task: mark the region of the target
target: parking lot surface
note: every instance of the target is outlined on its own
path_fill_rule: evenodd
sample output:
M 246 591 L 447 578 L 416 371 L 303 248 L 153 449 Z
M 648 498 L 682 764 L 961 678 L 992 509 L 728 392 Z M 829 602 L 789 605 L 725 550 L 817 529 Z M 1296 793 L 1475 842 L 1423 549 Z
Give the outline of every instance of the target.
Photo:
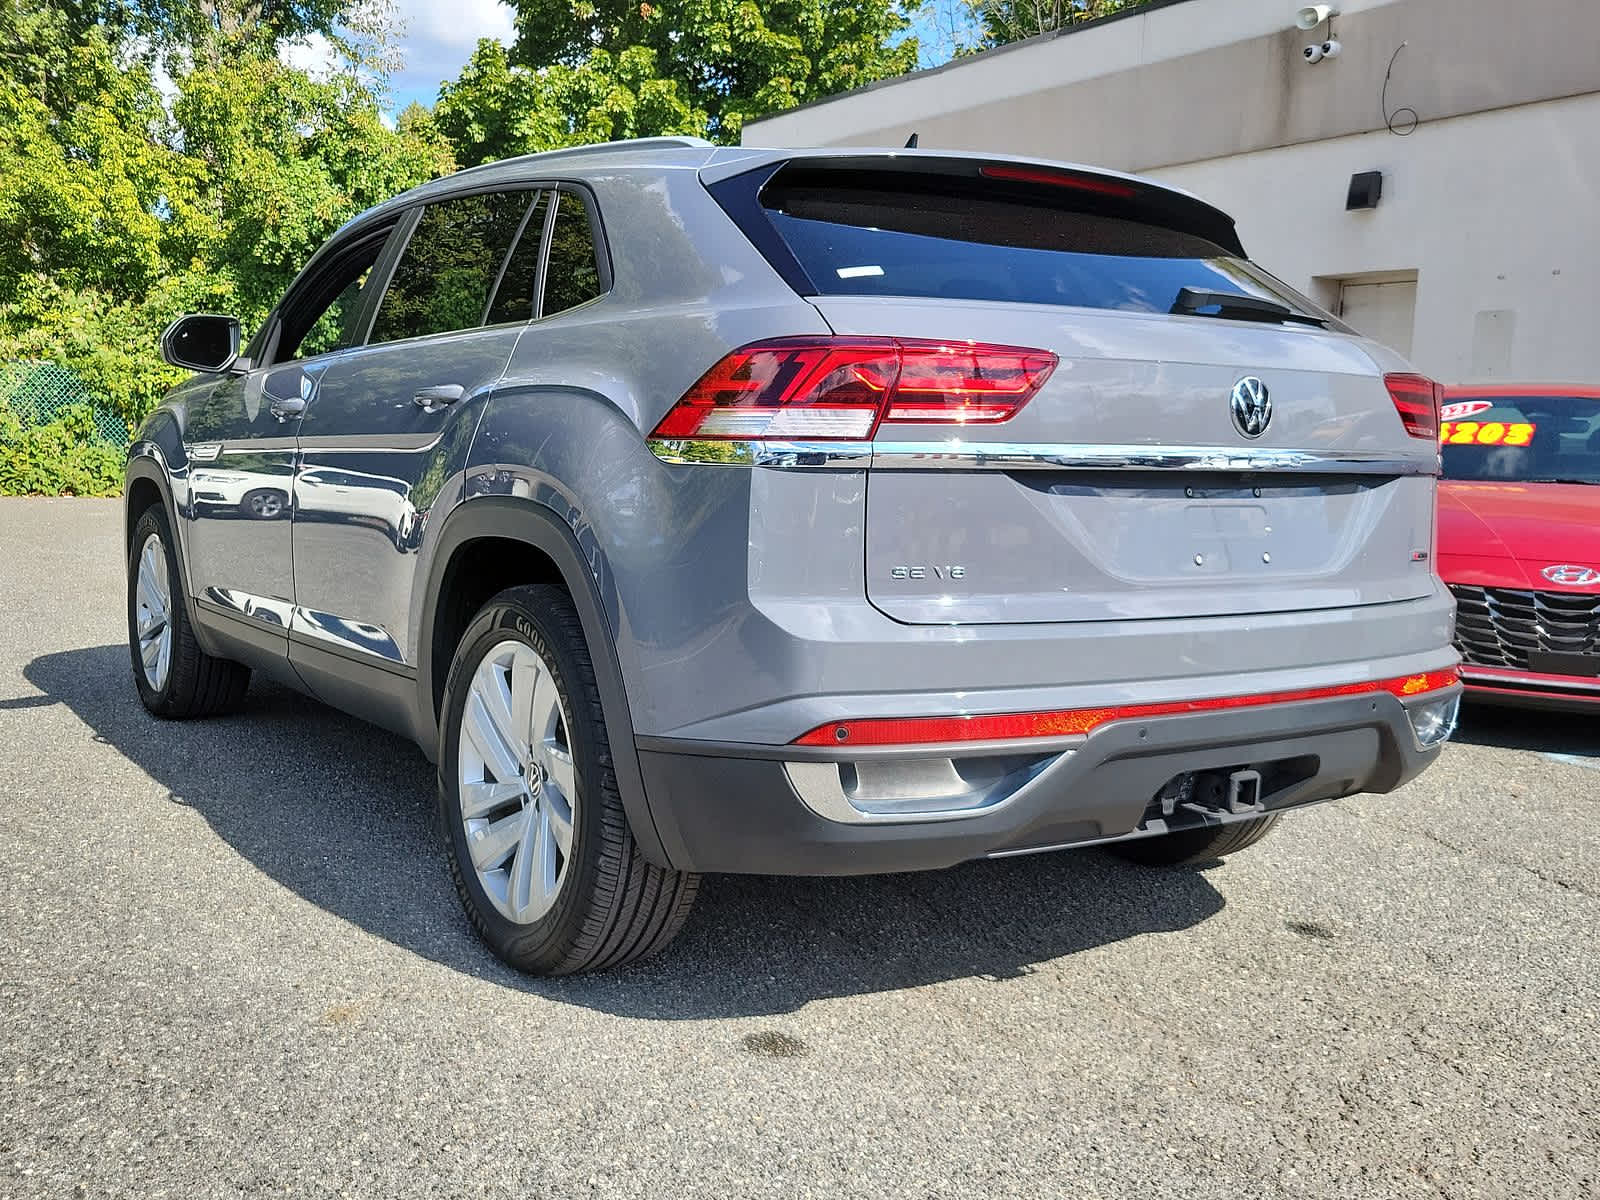
M 146 717 L 130 682 L 119 502 L 0 500 L 0 1196 L 420 1195 L 567 1196 L 1571 1197 L 1600 1195 L 1600 832 L 1600 720 L 1474 711 L 1438 766 L 1395 796 L 1352 798 L 1293 815 L 1259 847 L 1203 871 L 1138 870 L 1094 850 L 981 863 L 941 873 L 843 880 L 712 878 L 682 938 L 662 958 L 613 974 L 545 983 L 500 967 L 461 916 L 437 843 L 432 769 L 411 745 L 275 687 L 256 683 L 241 715 L 173 725 Z

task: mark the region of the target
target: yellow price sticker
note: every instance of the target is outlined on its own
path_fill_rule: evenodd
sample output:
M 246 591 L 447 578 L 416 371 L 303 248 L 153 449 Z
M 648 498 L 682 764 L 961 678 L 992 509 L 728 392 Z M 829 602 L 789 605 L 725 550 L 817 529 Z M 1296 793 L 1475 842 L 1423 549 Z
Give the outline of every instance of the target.
M 1529 445 L 1536 430 L 1536 424 L 1527 422 L 1504 423 L 1500 422 L 1453 421 L 1440 423 L 1440 440 L 1442 445 L 1519 446 Z

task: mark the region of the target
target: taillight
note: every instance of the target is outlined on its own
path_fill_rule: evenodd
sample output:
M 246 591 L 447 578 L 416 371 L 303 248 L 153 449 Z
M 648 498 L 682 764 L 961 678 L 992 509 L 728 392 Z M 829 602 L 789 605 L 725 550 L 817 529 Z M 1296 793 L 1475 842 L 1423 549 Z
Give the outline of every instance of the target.
M 1442 386 L 1421 375 L 1406 373 L 1396 373 L 1385 375 L 1385 383 L 1397 411 L 1408 433 L 1413 437 L 1438 440 L 1443 390 Z
M 881 422 L 952 424 L 998 423 L 1009 419 L 1038 391 L 1058 363 L 1056 355 L 1047 351 L 976 343 L 853 337 L 794 337 L 753 343 L 730 353 L 704 374 L 659 422 L 652 438 L 732 440 L 869 440 Z

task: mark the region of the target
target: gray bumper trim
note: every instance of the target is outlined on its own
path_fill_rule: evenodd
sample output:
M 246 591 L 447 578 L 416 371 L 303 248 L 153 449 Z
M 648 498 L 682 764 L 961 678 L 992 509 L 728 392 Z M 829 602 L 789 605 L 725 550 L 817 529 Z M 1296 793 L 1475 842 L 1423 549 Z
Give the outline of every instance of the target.
M 705 754 L 691 741 L 641 740 L 640 759 L 651 811 L 672 865 L 697 871 L 803 875 L 862 874 L 937 868 L 992 855 L 1136 837 L 1151 801 L 1166 782 L 1184 771 L 1208 771 L 1314 758 L 1315 770 L 1262 798 L 1269 813 L 1358 792 L 1388 793 L 1417 775 L 1437 757 L 1438 750 L 1418 750 L 1404 704 L 1387 693 L 1117 723 L 1103 727 L 1043 769 L 1002 806 L 967 819 L 886 824 L 849 824 L 826 820 L 803 804 L 790 785 L 782 761 L 789 748 L 749 746 L 750 756 L 737 757 L 725 745 Z

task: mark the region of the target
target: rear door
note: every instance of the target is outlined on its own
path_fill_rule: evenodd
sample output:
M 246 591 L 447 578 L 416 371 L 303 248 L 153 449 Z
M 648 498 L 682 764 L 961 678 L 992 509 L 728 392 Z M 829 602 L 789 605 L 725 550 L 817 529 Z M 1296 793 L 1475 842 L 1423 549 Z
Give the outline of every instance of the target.
M 548 203 L 546 191 L 525 189 L 453 196 L 431 203 L 399 231 L 406 240 L 376 306 L 369 310 L 370 334 L 328 369 L 300 428 L 301 465 L 295 481 L 294 547 L 295 605 L 289 657 L 313 686 L 337 704 L 348 672 L 332 658 L 408 676 L 416 667 L 413 577 L 431 509 L 457 481 L 483 401 L 502 374 L 518 337 L 534 314 L 532 294 Z
M 911 624 L 1120 620 L 1316 609 L 1404 600 L 1430 594 L 1435 440 L 1408 435 L 1371 354 L 1333 318 L 1246 261 L 1226 217 L 1195 200 L 1116 177 L 960 160 L 920 164 L 915 173 L 864 161 L 831 160 L 781 169 L 760 192 L 763 212 L 834 332 L 1048 349 L 1060 360 L 1040 392 L 1008 421 L 962 425 L 883 422 L 876 433 L 866 513 L 867 594 L 886 614 Z

